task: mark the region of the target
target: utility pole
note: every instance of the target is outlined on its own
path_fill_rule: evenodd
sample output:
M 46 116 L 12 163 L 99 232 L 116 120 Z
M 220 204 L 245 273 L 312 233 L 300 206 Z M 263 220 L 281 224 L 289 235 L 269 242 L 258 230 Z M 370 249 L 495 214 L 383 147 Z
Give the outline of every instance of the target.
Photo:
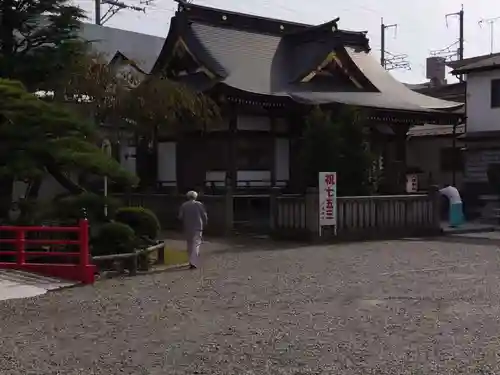
M 380 61 L 381 65 L 385 68 L 386 64 L 385 53 L 386 55 L 385 38 L 386 30 L 392 28 L 394 28 L 397 32 L 397 24 L 385 25 L 384 22 L 383 18 L 381 18 L 381 30 L 380 28 L 381 34 L 381 56 Z
M 380 63 L 383 68 L 387 70 L 400 69 L 411 69 L 410 64 L 407 60 L 408 56 L 403 54 L 393 54 L 386 50 L 386 42 L 385 38 L 387 29 L 394 28 L 396 33 L 397 31 L 398 24 L 392 24 L 388 25 L 384 24 L 383 18 L 381 18 L 381 24 L 380 28 L 381 36 L 381 48 Z
M 449 26 L 448 21 L 449 17 L 458 16 L 459 18 L 459 36 L 458 43 L 457 56 L 458 60 L 463 60 L 464 56 L 464 14 L 463 3 L 459 12 L 452 13 L 448 14 L 445 15 L 446 26 L 448 27 Z
M 106 22 L 110 20 L 113 16 L 121 10 L 126 9 L 130 10 L 137 11 L 145 12 L 145 8 L 126 4 L 120 1 L 114 0 L 95 0 L 95 24 L 102 25 Z M 101 16 L 101 5 L 104 4 L 111 5 L 107 10 L 104 15 Z M 144 3 L 149 4 L 149 0 Z
M 95 24 L 97 25 L 101 25 L 101 0 L 95 0 Z
M 448 18 L 455 16 L 459 16 L 459 37 L 457 41 L 450 45 L 442 49 L 436 50 L 431 51 L 430 55 L 443 57 L 447 60 L 452 60 L 455 56 L 457 60 L 463 60 L 464 56 L 464 15 L 463 4 L 460 11 L 455 13 L 446 14 L 445 18 L 446 26 L 449 27 Z M 457 50 L 452 48 L 458 45 Z
M 463 60 L 464 58 L 464 10 L 463 5 L 462 3 L 461 8 L 459 15 L 459 57 L 458 55 L 459 60 Z
M 494 26 L 497 20 L 498 21 L 500 18 L 500 17 L 496 17 L 492 18 L 486 19 L 481 19 L 478 23 L 481 28 L 483 23 L 488 23 L 490 30 L 490 54 L 492 54 L 494 49 Z

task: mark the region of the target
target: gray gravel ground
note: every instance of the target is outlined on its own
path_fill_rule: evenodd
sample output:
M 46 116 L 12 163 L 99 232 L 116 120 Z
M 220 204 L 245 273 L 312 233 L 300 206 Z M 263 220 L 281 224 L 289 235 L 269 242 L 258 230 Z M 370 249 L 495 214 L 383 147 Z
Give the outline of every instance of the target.
M 498 254 L 495 246 L 409 240 L 330 246 L 320 246 L 271 250 L 259 245 L 211 253 L 206 257 L 203 270 L 173 272 L 130 278 L 100 281 L 93 287 L 78 287 L 31 299 L 0 302 L 0 375 L 84 375 L 235 374 L 478 374 L 500 373 L 500 363 L 496 354 L 500 352 L 500 294 Z

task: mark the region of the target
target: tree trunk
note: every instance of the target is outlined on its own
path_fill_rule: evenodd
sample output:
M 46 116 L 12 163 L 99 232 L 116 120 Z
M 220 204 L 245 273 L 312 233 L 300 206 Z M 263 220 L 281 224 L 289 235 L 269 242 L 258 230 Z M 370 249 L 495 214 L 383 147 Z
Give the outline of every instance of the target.
M 11 207 L 12 202 L 13 186 L 14 181 L 13 177 L 9 176 L 5 176 L 0 179 L 0 220 L 8 220 L 9 216 L 9 211 Z
M 0 49 L 3 61 L 0 65 L 0 77 L 14 78 L 12 75 L 12 56 L 14 52 L 15 40 L 14 29 L 12 25 L 12 21 L 16 16 L 13 11 L 14 4 L 12 0 L 2 0 L 0 3 L 0 40 L 2 41 Z
M 38 196 L 43 180 L 43 176 L 38 176 L 40 177 L 37 177 L 31 181 L 28 187 L 27 193 L 25 198 L 31 200 L 35 200 L 39 197 Z
M 74 194 L 80 194 L 86 191 L 85 189 L 73 181 L 60 170 L 55 163 L 47 163 L 46 167 L 48 172 L 52 175 L 57 182 L 71 193 Z

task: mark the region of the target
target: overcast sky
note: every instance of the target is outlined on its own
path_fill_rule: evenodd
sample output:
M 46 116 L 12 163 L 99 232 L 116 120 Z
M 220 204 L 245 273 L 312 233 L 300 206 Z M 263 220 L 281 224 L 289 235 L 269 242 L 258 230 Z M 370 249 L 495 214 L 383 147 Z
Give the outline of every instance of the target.
M 393 74 L 403 82 L 418 83 L 425 81 L 425 60 L 431 51 L 445 48 L 458 40 L 459 25 L 458 17 L 449 17 L 447 27 L 444 15 L 460 11 L 461 4 L 459 0 L 310 0 L 194 0 L 195 3 L 219 8 L 306 23 L 317 24 L 340 17 L 339 26 L 343 29 L 367 31 L 372 49 L 379 59 L 380 47 L 380 23 L 383 16 L 385 24 L 398 24 L 397 30 L 389 29 L 386 34 L 386 50 L 394 54 L 406 54 L 411 65 L 411 71 L 393 70 Z M 494 24 L 494 52 L 500 52 L 500 0 L 464 0 L 465 22 L 465 57 L 490 53 L 490 26 L 488 22 L 483 22 L 482 27 L 478 24 L 480 20 L 499 17 L 498 21 Z M 170 20 L 178 4 L 171 0 L 150 0 L 151 4 L 146 6 L 146 13 L 124 10 L 115 15 L 106 25 L 119 28 L 166 37 Z M 74 0 L 86 10 L 91 21 L 94 20 L 94 0 Z M 126 4 L 140 6 L 140 0 L 123 0 Z M 102 5 L 102 13 L 106 10 L 108 6 Z

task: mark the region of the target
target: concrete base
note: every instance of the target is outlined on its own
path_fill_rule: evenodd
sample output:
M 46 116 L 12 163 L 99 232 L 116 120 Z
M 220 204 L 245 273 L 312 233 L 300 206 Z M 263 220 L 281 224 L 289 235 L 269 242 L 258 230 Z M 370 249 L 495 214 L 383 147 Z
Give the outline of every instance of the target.
M 22 271 L 1 269 L 0 272 L 0 300 L 4 300 L 22 298 L 27 298 L 45 294 L 46 292 L 76 285 L 76 282 L 70 282 L 34 274 Z
M 477 233 L 492 232 L 500 229 L 500 227 L 498 226 L 491 225 L 478 222 L 467 222 L 463 225 L 457 228 L 453 228 L 449 226 L 448 222 L 441 222 L 441 226 L 445 234 L 456 234 L 473 233 Z

